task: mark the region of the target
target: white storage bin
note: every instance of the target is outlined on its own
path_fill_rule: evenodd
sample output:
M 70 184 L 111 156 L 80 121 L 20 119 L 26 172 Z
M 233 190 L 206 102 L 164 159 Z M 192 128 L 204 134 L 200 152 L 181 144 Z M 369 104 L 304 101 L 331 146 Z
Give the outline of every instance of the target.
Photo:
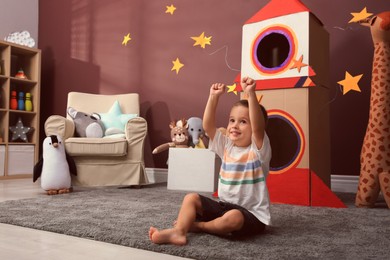
M 33 173 L 34 161 L 34 146 L 32 145 L 10 145 L 8 148 L 8 175 L 28 174 L 32 174 Z
M 213 192 L 217 190 L 218 180 L 218 176 L 221 164 L 220 158 L 213 152 L 207 149 L 177 148 L 169 148 L 168 169 L 168 179 L 167 188 L 171 190 L 182 190 L 204 192 Z
M 0 145 L 0 176 L 4 176 L 5 159 L 5 145 Z

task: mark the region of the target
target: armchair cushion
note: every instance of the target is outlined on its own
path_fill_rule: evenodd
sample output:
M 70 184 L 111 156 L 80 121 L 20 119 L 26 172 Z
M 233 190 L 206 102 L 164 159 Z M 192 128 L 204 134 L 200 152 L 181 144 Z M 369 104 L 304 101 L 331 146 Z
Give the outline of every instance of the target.
M 123 156 L 127 154 L 127 145 L 128 145 L 126 140 L 122 138 L 109 138 L 105 139 L 97 138 L 82 138 L 75 137 L 71 138 L 68 138 L 65 143 L 65 148 L 69 155 L 74 156 Z

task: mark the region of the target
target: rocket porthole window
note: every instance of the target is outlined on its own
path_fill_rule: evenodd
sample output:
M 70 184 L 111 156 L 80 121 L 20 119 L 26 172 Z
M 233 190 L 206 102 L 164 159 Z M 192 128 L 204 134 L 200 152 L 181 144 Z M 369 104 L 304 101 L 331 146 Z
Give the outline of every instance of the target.
M 268 115 L 267 132 L 268 137 L 269 137 L 272 149 L 272 156 L 270 164 L 270 174 L 278 174 L 283 173 L 298 165 L 303 155 L 305 148 L 305 141 L 302 129 L 294 118 L 285 111 L 275 109 L 267 111 Z
M 257 70 L 262 74 L 275 74 L 280 73 L 286 70 L 289 66 L 291 62 L 295 55 L 296 50 L 295 37 L 291 30 L 285 26 L 274 26 L 263 29 L 257 36 L 253 42 L 251 54 L 252 58 L 252 63 Z

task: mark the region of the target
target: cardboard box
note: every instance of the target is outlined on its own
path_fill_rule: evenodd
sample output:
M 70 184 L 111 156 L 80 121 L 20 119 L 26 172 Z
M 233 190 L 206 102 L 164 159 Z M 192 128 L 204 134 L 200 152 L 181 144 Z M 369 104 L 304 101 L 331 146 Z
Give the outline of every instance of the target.
M 173 190 L 182 190 L 204 192 L 213 192 L 217 190 L 218 182 L 218 176 L 221 164 L 221 160 L 215 153 L 207 149 L 177 148 L 169 148 L 168 169 L 168 189 Z
M 24 174 L 31 174 L 33 173 L 34 161 L 34 146 L 32 145 L 10 145 L 8 148 L 8 174 L 9 176 L 13 175 Z
M 5 145 L 0 145 L 0 176 L 4 176 L 5 159 Z

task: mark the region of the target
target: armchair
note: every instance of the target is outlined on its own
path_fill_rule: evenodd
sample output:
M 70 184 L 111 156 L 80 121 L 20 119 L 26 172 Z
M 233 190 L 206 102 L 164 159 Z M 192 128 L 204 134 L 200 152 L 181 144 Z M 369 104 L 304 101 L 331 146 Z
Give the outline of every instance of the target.
M 52 115 L 45 122 L 44 126 L 46 135 L 58 134 L 63 138 L 67 153 L 74 158 L 77 169 L 77 176 L 72 176 L 72 184 L 76 186 L 99 186 L 122 185 L 139 185 L 148 183 L 144 162 L 144 145 L 147 132 L 147 123 L 145 119 L 138 116 L 127 121 L 125 128 L 125 138 L 83 138 L 74 136 L 75 128 L 73 121 L 69 115 L 65 117 L 58 115 Z M 139 95 L 135 93 L 115 95 L 109 95 L 93 94 L 77 92 L 71 92 L 68 94 L 67 107 L 72 107 L 78 110 L 87 113 L 107 113 L 115 101 L 119 102 L 123 114 L 135 114 L 139 115 L 140 110 L 139 99 Z

